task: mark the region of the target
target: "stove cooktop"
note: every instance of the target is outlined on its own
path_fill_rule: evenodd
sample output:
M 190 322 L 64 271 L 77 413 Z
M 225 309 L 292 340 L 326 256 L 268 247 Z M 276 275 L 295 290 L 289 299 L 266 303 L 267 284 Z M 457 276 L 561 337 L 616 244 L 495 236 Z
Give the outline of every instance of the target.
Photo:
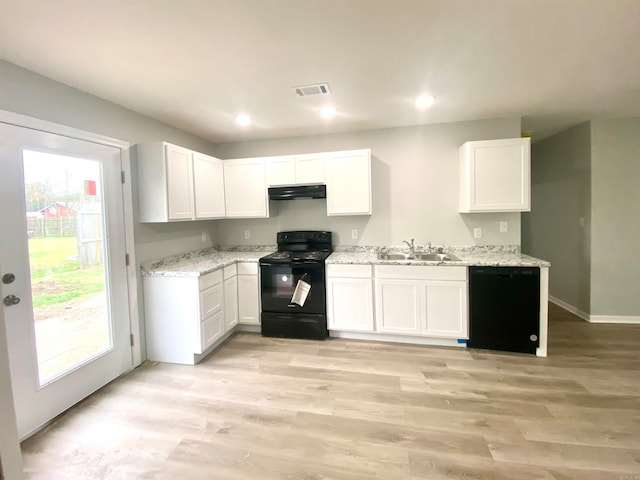
M 332 253 L 328 251 L 313 251 L 281 251 L 273 253 L 265 257 L 261 258 L 261 260 L 275 261 L 284 263 L 289 262 L 312 262 L 316 263 L 323 262 Z

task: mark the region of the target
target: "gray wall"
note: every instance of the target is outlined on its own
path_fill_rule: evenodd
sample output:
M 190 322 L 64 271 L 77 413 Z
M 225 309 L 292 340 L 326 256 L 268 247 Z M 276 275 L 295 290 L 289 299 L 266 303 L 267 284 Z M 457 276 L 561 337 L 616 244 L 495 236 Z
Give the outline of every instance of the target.
M 0 61 L 0 109 L 9 111 L 107 136 L 134 144 L 138 143 L 164 140 L 205 153 L 215 153 L 211 143 L 180 130 L 161 123 L 132 111 L 3 61 Z M 134 212 L 134 230 L 137 262 L 210 246 L 216 242 L 215 222 L 195 222 L 164 224 L 141 224 L 137 222 L 137 179 L 134 160 L 132 157 Z M 141 327 L 140 338 L 144 343 L 144 320 L 142 282 L 138 283 L 138 301 Z M 201 232 L 207 232 L 207 242 L 201 242 Z M 145 354 L 143 342 L 143 359 Z
M 584 123 L 533 144 L 532 149 L 532 210 L 522 215 L 522 248 L 525 253 L 550 261 L 552 265 L 550 272 L 550 294 L 587 314 L 590 310 L 590 242 L 591 202 L 590 185 L 591 179 L 590 123 Z M 580 218 L 585 223 L 582 227 Z
M 326 217 L 326 200 L 303 200 L 292 202 L 271 202 L 272 217 L 260 220 L 225 220 L 218 224 L 218 240 L 220 244 L 273 244 L 277 230 L 298 228 L 327 229 L 334 232 L 336 245 L 400 245 L 403 239 L 415 238 L 418 244 L 423 245 L 430 241 L 435 244 L 458 245 L 489 244 L 520 244 L 520 214 L 458 214 L 458 147 L 467 140 L 511 138 L 520 136 L 520 119 L 498 119 L 424 126 L 374 130 L 340 134 L 220 144 L 214 145 L 219 157 L 224 159 L 371 148 L 372 164 L 373 216 Z M 499 220 L 509 221 L 509 232 L 499 233 Z M 473 239 L 473 227 L 482 227 L 483 239 Z M 352 240 L 351 229 L 359 229 L 359 239 Z M 251 230 L 251 240 L 244 240 L 244 230 Z
M 592 274 L 591 315 L 604 315 L 640 316 L 640 256 L 638 250 L 640 235 L 640 118 L 597 120 L 591 121 L 592 157 Z
M 640 281 L 640 258 L 637 253 L 638 238 L 640 238 L 640 118 L 595 120 L 577 126 L 536 143 L 532 146 L 532 212 L 522 216 L 522 247 L 524 252 L 551 261 L 550 278 L 550 294 L 590 316 L 640 316 L 640 297 L 637 292 Z M 584 228 L 580 227 L 580 217 L 585 219 Z
M 213 145 L 207 141 L 119 106 L 11 64 L 0 60 L 0 109 L 14 112 L 130 142 L 131 144 L 164 140 L 205 153 L 214 154 Z M 140 261 L 211 245 L 211 239 L 204 245 L 200 240 L 201 231 L 205 231 L 215 239 L 215 222 L 145 225 L 135 222 L 136 259 Z M 134 176 L 134 211 L 137 218 L 137 194 L 135 190 L 136 180 Z M 135 161 L 132 166 L 135 170 Z

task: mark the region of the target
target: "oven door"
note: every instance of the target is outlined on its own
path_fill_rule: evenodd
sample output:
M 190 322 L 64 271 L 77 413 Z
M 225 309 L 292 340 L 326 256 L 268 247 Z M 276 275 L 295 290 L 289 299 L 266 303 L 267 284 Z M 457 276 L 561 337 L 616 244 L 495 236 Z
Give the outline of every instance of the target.
M 261 303 L 263 312 L 325 314 L 326 310 L 325 293 L 324 264 L 320 263 L 309 264 L 305 263 L 290 263 L 282 264 L 276 263 L 260 262 L 261 274 Z M 292 302 L 293 296 L 298 283 L 301 279 L 311 287 L 302 306 Z

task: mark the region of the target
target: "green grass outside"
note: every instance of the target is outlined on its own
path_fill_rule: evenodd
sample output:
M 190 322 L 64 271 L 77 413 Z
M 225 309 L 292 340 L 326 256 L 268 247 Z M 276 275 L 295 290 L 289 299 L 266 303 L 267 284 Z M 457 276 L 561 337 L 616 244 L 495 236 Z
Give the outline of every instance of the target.
M 78 268 L 77 255 L 77 239 L 73 237 L 47 237 L 45 238 L 29 238 L 29 248 L 34 308 L 56 305 L 104 291 L 104 269 L 102 265 L 83 269 Z

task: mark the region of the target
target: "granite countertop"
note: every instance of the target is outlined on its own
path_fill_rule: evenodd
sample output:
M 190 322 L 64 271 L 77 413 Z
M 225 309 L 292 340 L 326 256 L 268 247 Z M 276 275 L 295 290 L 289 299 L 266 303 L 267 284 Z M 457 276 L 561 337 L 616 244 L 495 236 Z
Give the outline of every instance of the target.
M 379 260 L 376 253 L 379 247 L 339 247 L 326 259 L 326 264 L 396 265 L 465 266 L 521 266 L 550 267 L 549 262 L 520 253 L 518 248 L 504 247 L 467 247 L 446 249 L 447 253 L 454 253 L 461 261 L 386 260 Z M 253 247 L 232 247 L 228 250 L 219 250 L 214 247 L 141 263 L 141 276 L 163 276 L 196 277 L 201 276 L 237 262 L 248 262 L 257 263 L 261 257 L 268 255 L 276 250 L 276 246 L 257 246 Z
M 266 247 L 265 249 L 257 250 L 244 250 L 222 251 L 212 248 L 172 256 L 161 259 L 145 262 L 141 264 L 141 276 L 163 276 L 196 277 L 201 276 L 237 262 L 246 262 L 257 263 L 261 257 L 265 256 L 275 251 L 275 247 Z
M 507 252 L 475 251 L 471 250 L 466 252 L 458 251 L 453 252 L 461 261 L 432 261 L 410 260 L 380 260 L 375 252 L 333 252 L 326 261 L 327 264 L 359 264 L 382 265 L 414 265 L 467 266 L 521 266 L 550 267 L 550 262 L 539 259 L 517 252 Z

